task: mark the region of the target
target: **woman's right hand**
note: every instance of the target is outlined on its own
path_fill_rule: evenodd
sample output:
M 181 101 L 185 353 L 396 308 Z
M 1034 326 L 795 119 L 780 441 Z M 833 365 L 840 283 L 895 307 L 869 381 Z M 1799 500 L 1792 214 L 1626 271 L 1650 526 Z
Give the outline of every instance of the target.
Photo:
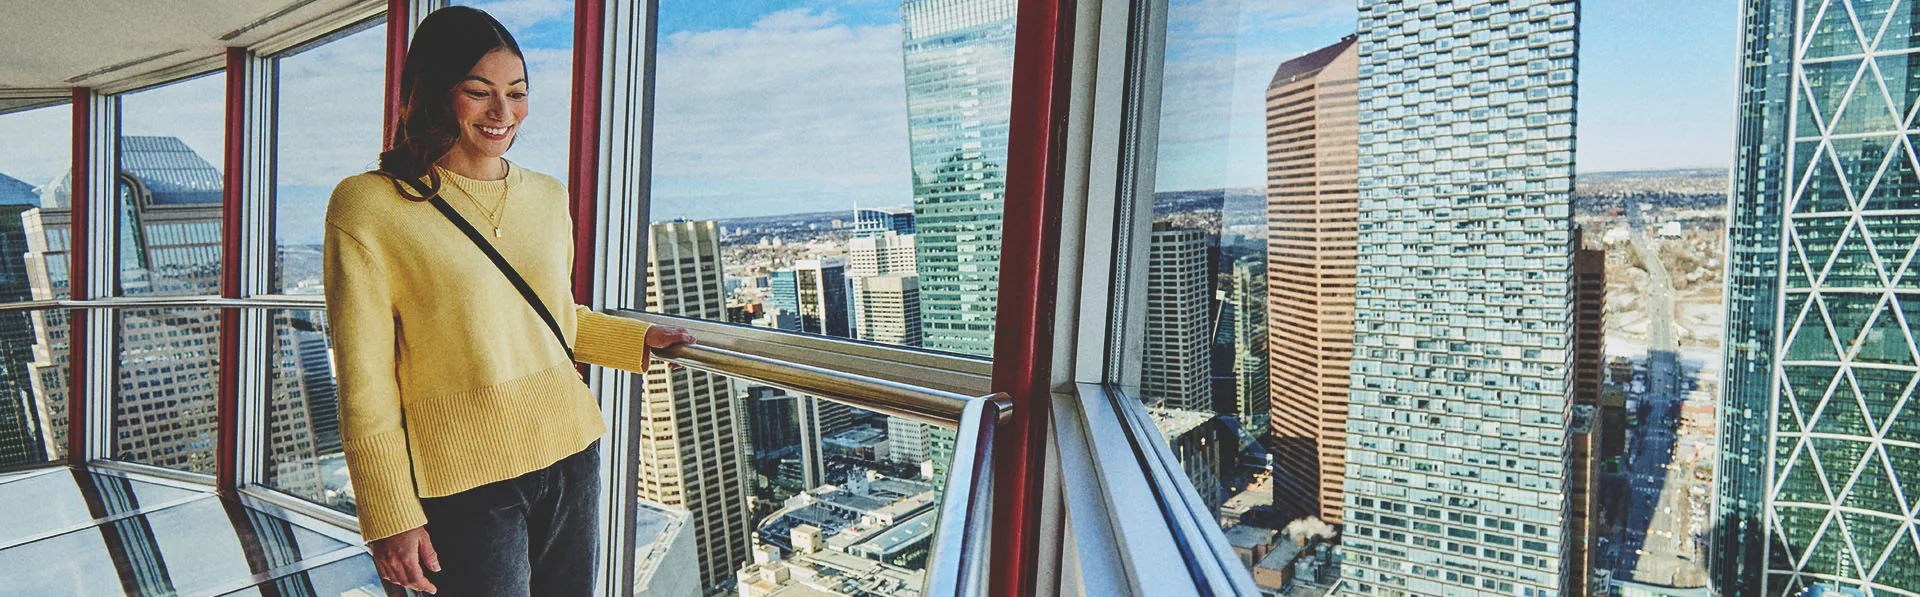
M 437 589 L 427 578 L 421 567 L 437 572 L 441 570 L 437 557 L 426 529 L 422 526 L 392 536 L 377 540 L 369 544 L 380 576 L 383 580 L 412 589 L 437 594 Z
M 652 326 L 647 331 L 645 339 L 647 345 L 654 349 L 661 349 L 684 344 L 694 344 L 696 340 L 691 331 L 685 328 L 670 326 Z

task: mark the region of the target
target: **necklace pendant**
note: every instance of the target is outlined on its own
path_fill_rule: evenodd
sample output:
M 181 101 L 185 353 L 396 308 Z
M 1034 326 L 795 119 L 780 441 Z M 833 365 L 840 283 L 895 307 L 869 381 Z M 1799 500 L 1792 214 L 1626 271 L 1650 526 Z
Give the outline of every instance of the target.
M 496 226 L 493 229 L 494 235 L 497 239 L 501 237 L 501 233 L 500 228 Z

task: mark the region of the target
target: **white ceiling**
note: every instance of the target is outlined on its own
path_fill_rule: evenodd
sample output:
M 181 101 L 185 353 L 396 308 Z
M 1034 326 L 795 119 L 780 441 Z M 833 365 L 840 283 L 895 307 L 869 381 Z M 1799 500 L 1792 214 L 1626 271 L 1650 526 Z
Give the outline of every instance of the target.
M 237 46 L 274 51 L 381 12 L 387 4 L 382 0 L 0 0 L 0 15 L 4 15 L 5 34 L 0 36 L 0 102 L 83 86 L 110 94 L 221 66 L 226 47 Z

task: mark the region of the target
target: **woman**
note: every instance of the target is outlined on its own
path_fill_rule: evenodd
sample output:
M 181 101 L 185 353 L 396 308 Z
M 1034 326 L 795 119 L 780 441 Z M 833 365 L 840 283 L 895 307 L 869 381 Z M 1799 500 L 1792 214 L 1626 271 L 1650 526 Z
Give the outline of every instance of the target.
M 503 158 L 527 115 L 527 74 L 520 48 L 498 21 L 476 8 L 449 7 L 431 13 L 417 29 L 402 72 L 400 121 L 378 171 L 347 178 L 334 190 L 325 220 L 325 294 L 337 358 L 343 441 L 361 524 L 382 579 L 419 590 L 457 595 L 586 595 L 594 586 L 600 437 L 606 430 L 597 405 L 572 360 L 644 373 L 649 349 L 694 341 L 688 331 L 603 315 L 572 303 L 570 278 L 574 257 L 567 190 L 552 177 L 522 169 Z M 529 300 L 477 244 L 490 243 L 538 300 Z M 458 217 L 480 232 L 471 238 L 451 218 Z

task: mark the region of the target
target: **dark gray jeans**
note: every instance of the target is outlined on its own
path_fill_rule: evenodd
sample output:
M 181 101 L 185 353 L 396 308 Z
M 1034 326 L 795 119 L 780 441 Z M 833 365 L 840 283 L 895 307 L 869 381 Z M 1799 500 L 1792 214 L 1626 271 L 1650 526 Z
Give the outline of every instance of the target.
M 586 596 L 593 592 L 597 560 L 599 479 L 599 442 L 540 470 L 443 497 L 420 499 L 428 521 L 426 527 L 443 569 L 441 573 L 426 572 L 441 597 L 496 596 Z

